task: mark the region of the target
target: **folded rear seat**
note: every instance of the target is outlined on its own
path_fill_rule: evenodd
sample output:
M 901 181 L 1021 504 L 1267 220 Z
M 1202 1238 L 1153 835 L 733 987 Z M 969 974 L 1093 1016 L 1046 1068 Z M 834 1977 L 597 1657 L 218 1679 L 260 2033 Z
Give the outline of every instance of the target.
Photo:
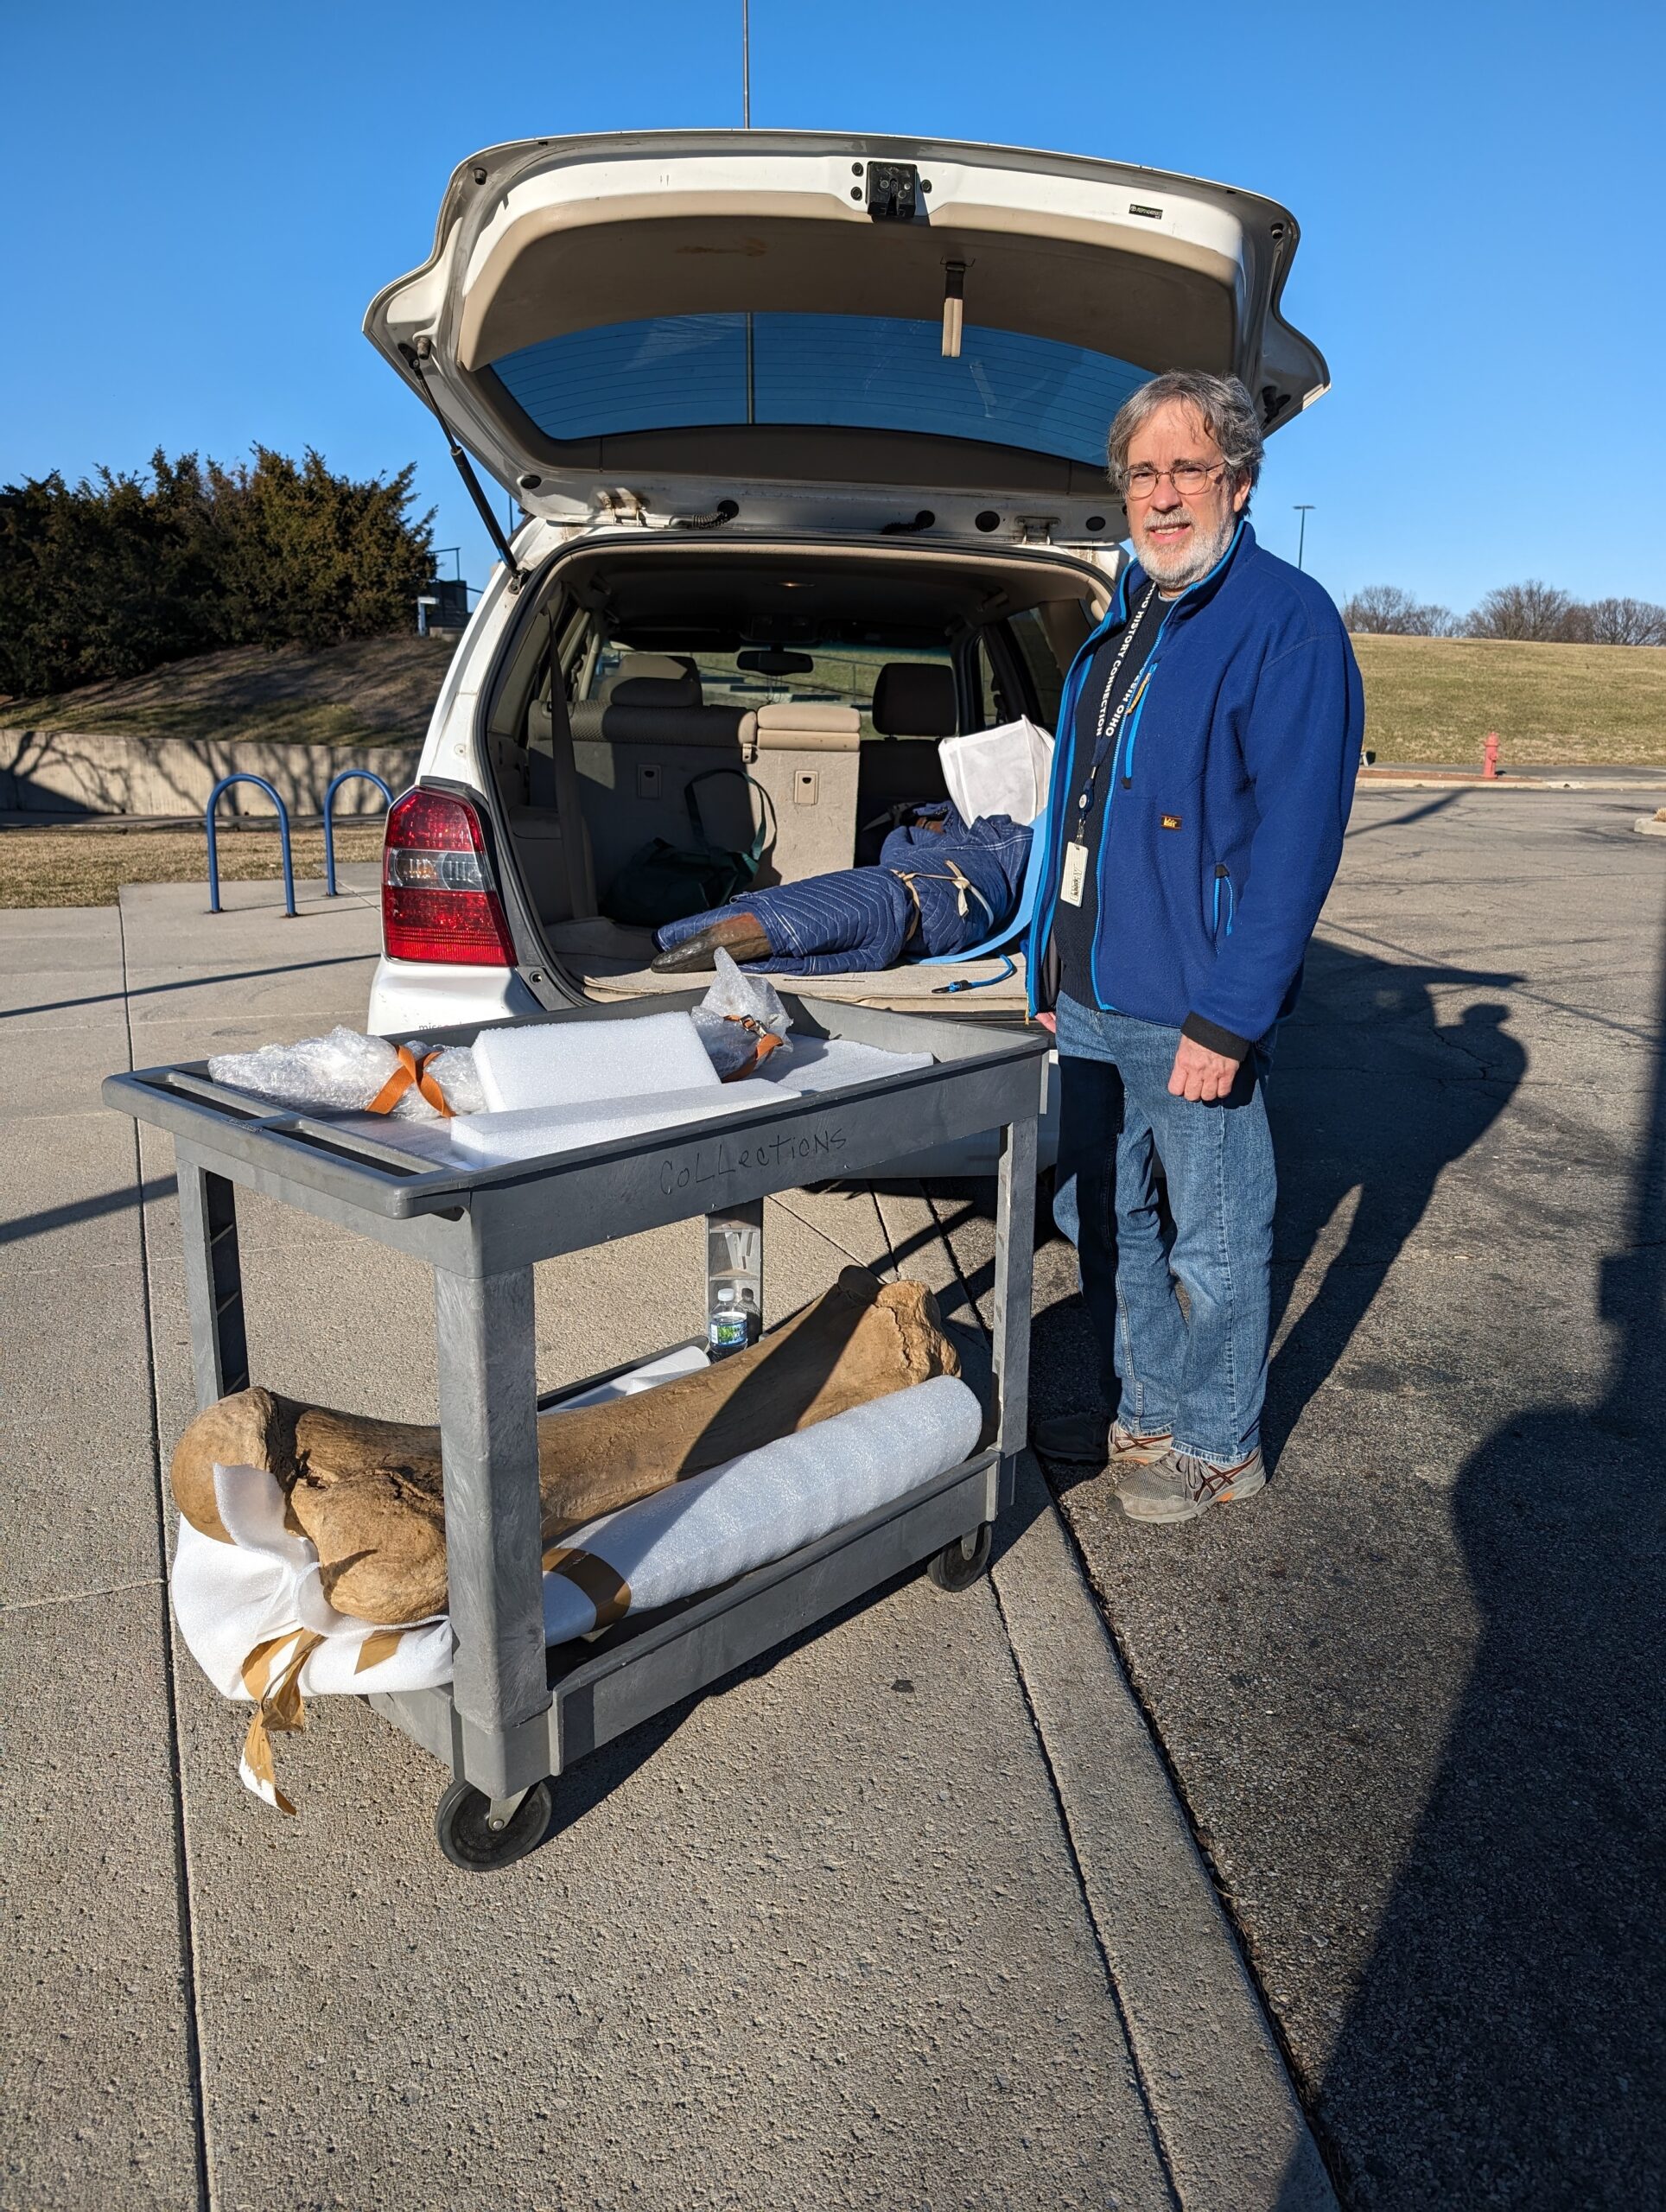
M 761 886 L 850 866 L 854 850 L 860 718 L 854 707 L 787 700 L 756 710 L 704 704 L 695 671 L 616 679 L 601 698 L 576 703 L 569 715 L 599 893 L 604 897 L 618 868 L 651 837 L 687 846 L 693 836 L 684 794 L 690 780 L 713 769 L 733 768 L 741 774 L 703 785 L 697 796 L 705 833 L 716 843 L 739 849 L 749 842 L 763 803 L 740 776 L 763 788 L 773 814 L 774 836 L 758 879 Z

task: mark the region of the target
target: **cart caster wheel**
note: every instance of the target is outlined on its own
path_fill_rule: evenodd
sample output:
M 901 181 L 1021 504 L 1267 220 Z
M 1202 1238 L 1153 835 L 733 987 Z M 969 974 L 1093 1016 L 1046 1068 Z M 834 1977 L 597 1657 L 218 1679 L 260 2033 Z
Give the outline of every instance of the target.
M 948 1546 L 928 1560 L 926 1571 L 932 1581 L 939 1588 L 955 1594 L 966 1591 L 985 1573 L 990 1561 L 993 1545 L 993 1523 L 983 1523 L 975 1533 Z
M 552 1781 L 546 1778 L 531 1787 L 503 1827 L 495 1829 L 489 1824 L 490 1799 L 466 1781 L 454 1781 L 441 1798 L 436 1815 L 436 1832 L 442 1852 L 451 1864 L 467 1872 L 489 1872 L 512 1864 L 536 1848 L 547 1834 L 555 1808 Z

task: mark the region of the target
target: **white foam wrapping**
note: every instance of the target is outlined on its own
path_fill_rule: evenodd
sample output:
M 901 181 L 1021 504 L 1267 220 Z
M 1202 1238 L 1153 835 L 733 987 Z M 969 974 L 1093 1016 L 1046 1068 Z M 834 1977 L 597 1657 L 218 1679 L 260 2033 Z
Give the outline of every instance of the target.
M 759 1079 L 782 1091 L 823 1092 L 892 1077 L 934 1065 L 932 1055 L 927 1052 L 896 1053 L 854 1040 L 836 1038 L 816 1039 L 795 1033 L 785 1052 L 774 1053 L 761 1065 Z
M 949 1471 L 975 1449 L 983 1419 L 977 1397 L 958 1377 L 942 1376 L 870 1402 L 670 1487 L 565 1535 L 563 1544 L 603 1560 L 630 1585 L 631 1611 L 654 1607 L 722 1583 L 825 1536 Z M 544 1639 L 553 1644 L 585 1634 L 596 1624 L 596 1608 L 570 1578 L 552 1573 L 544 1579 Z
M 615 1020 L 584 1020 L 485 1028 L 479 1033 L 473 1048 L 486 1106 L 492 1113 L 582 1104 L 718 1086 L 720 1079 L 688 1012 L 669 1012 Z
M 302 1694 L 415 1689 L 449 1680 L 452 1669 L 451 1630 L 443 1615 L 405 1628 L 396 1649 L 375 1665 L 357 1672 L 362 1646 L 378 1627 L 336 1611 L 324 1595 L 314 1544 L 284 1529 L 284 1494 L 274 1476 L 264 1468 L 215 1465 L 213 1484 L 221 1521 L 233 1540 L 230 1545 L 200 1532 L 181 1517 L 171 1577 L 174 1611 L 188 1648 L 217 1689 L 227 1698 L 246 1698 L 242 1667 L 258 1644 L 308 1629 L 325 1638 L 309 1655 L 298 1678 Z
M 448 1122 L 452 1158 L 467 1165 L 497 1164 L 553 1155 L 696 1122 L 727 1118 L 760 1106 L 777 1106 L 792 1090 L 786 1084 L 754 1078 L 721 1084 L 713 1070 L 709 1085 L 638 1096 L 469 1116 Z
M 1046 805 L 1054 741 L 1026 716 L 1016 721 L 943 740 L 938 748 L 949 794 L 964 823 L 1004 815 L 1020 825 L 1033 823 Z
M 958 1377 L 939 1376 L 867 1403 L 741 1456 L 570 1532 L 563 1545 L 604 1561 L 630 1586 L 629 1611 L 658 1606 L 719 1585 L 835 1532 L 948 1472 L 975 1450 L 983 1419 L 976 1396 Z M 222 1696 L 251 1702 L 243 1669 L 258 1646 L 311 1630 L 322 1639 L 307 1656 L 296 1681 L 302 1695 L 405 1692 L 443 1685 L 453 1675 L 453 1637 L 448 1616 L 386 1628 L 339 1613 L 324 1596 L 315 1546 L 286 1529 L 282 1487 L 266 1469 L 215 1465 L 215 1499 L 231 1543 L 204 1535 L 181 1517 L 169 1582 L 175 1615 L 188 1648 Z M 595 1606 L 570 1578 L 554 1571 L 542 1578 L 545 1643 L 561 1643 L 588 1634 L 598 1624 Z M 705 1364 L 705 1352 L 687 1346 L 566 1401 L 575 1405 L 626 1396 Z M 244 1759 L 239 1771 L 246 1787 L 270 1806 L 280 1803 L 274 1786 Z M 361 1664 L 370 1638 L 397 1638 L 372 1665 Z
M 781 1557 L 944 1475 L 975 1450 L 983 1418 L 976 1395 L 958 1378 L 941 1376 L 864 1404 L 724 1463 L 571 1532 L 563 1545 L 599 1557 L 630 1584 L 633 1610 L 666 1604 Z M 435 1687 L 451 1679 L 452 1630 L 445 1615 L 401 1627 L 397 1646 L 371 1667 L 359 1666 L 365 1642 L 391 1630 L 336 1611 L 323 1593 L 314 1544 L 284 1528 L 284 1495 L 265 1469 L 215 1465 L 215 1495 L 231 1544 L 204 1535 L 181 1518 L 170 1580 L 175 1615 L 191 1654 L 224 1697 L 248 1700 L 242 1669 L 259 1644 L 305 1630 L 322 1637 L 298 1676 L 302 1694 L 362 1694 Z M 553 1572 L 543 1579 L 546 1642 L 557 1643 L 586 1634 L 595 1625 L 595 1608 L 569 1578 Z M 683 1348 L 564 1402 L 574 1406 L 633 1395 L 706 1363 L 698 1346 Z

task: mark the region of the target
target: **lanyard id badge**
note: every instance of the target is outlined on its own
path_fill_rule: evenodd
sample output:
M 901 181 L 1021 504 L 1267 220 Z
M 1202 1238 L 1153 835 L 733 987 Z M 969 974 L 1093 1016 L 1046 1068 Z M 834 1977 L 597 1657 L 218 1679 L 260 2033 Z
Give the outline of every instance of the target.
M 1095 734 L 1095 749 L 1086 784 L 1077 798 L 1076 836 L 1065 846 L 1059 898 L 1065 904 L 1080 907 L 1085 886 L 1090 855 L 1086 834 L 1098 770 L 1121 726 L 1127 711 L 1142 687 L 1135 683 L 1112 715 L 1110 704 L 1116 679 L 1157 589 L 1154 582 L 1126 631 L 1107 679 Z

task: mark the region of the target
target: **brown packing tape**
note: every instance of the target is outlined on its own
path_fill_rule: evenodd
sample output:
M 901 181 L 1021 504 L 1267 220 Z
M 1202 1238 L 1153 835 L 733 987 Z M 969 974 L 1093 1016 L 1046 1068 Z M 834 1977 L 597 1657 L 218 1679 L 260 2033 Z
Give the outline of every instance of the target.
M 374 1630 L 364 1639 L 356 1658 L 354 1672 L 359 1674 L 382 1662 L 392 1656 L 403 1641 L 406 1631 L 399 1628 L 385 1628 Z
M 605 1561 L 585 1551 L 551 1545 L 543 1554 L 543 1567 L 546 1573 L 558 1573 L 572 1582 L 595 1606 L 597 1629 L 607 1627 L 624 1617 L 631 1604 L 630 1584 Z
M 246 1732 L 243 1750 L 243 1761 L 258 1782 L 270 1789 L 277 1808 L 290 1816 L 296 1816 L 295 1804 L 277 1787 L 274 1759 L 264 1713 L 257 1707 Z
M 264 1699 L 270 1680 L 274 1656 L 282 1649 L 290 1643 L 300 1632 L 297 1629 L 266 1640 L 254 1647 L 244 1662 L 240 1671 L 245 1688 L 258 1702 Z
M 293 1815 L 296 1808 L 277 1788 L 271 1733 L 301 1732 L 305 1726 L 305 1706 L 299 1688 L 299 1678 L 308 1657 L 325 1639 L 316 1631 L 294 1630 L 257 1645 L 246 1657 L 240 1670 L 245 1685 L 258 1702 L 245 1738 L 243 1758 L 256 1779 L 270 1788 L 279 1809 Z M 273 1668 L 277 1653 L 287 1650 L 289 1655 L 274 1681 Z

